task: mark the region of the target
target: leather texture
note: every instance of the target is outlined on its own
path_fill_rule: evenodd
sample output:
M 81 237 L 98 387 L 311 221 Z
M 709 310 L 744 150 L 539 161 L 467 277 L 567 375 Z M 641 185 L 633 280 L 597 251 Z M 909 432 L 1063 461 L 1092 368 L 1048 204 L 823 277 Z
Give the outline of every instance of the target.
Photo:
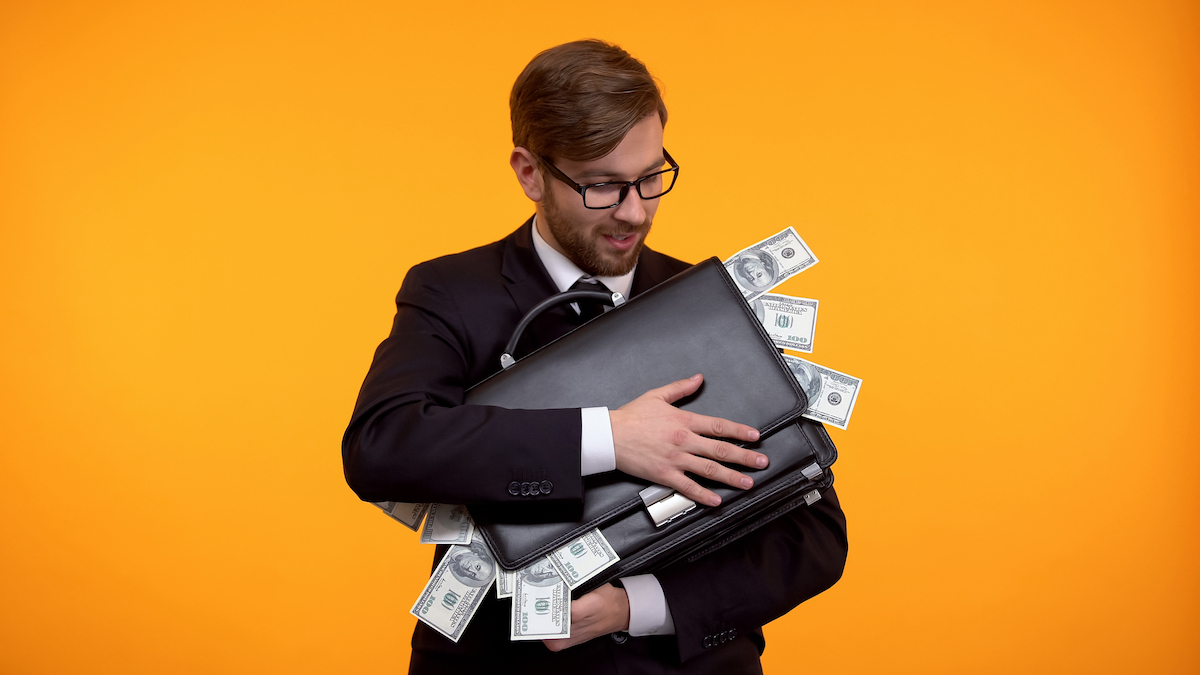
M 705 485 L 722 496 L 721 507 L 700 507 L 672 522 L 656 528 L 638 494 L 649 483 L 615 471 L 585 478 L 583 511 L 553 522 L 512 522 L 510 515 L 484 506 L 471 508 L 473 517 L 503 568 L 522 568 L 585 532 L 598 527 L 622 560 L 574 591 L 577 596 L 618 577 L 651 571 L 681 560 L 691 560 L 740 537 L 793 508 L 804 505 L 803 495 L 832 485 L 831 465 L 837 452 L 821 424 L 798 418 L 808 402 L 759 322 L 717 258 L 711 258 L 536 351 L 466 392 L 465 403 L 517 409 L 616 407 L 661 384 L 704 372 L 705 382 L 698 393 L 676 404 L 684 410 L 731 419 L 756 427 L 764 438 L 752 446 L 772 459 L 768 468 L 756 471 L 739 468 L 755 479 L 755 487 L 747 492 L 713 483 Z M 821 474 L 805 476 L 800 470 L 815 463 L 822 469 Z

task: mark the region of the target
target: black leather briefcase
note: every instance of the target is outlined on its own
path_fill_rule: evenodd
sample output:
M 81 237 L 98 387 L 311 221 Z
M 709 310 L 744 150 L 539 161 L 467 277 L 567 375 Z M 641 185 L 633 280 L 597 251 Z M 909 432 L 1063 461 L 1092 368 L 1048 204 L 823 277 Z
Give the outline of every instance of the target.
M 776 349 L 718 259 L 712 257 L 628 302 L 596 292 L 576 291 L 554 296 L 529 312 L 518 327 L 502 360 L 506 368 L 467 391 L 466 403 L 528 409 L 606 406 L 613 410 L 655 387 L 702 372 L 706 378 L 699 392 L 675 404 L 682 409 L 733 420 L 758 428 L 762 437 L 756 444 L 741 444 L 767 454 L 771 464 L 762 471 L 736 467 L 754 478 L 756 487 L 746 491 L 706 482 L 723 499 L 719 507 L 695 506 L 670 490 L 616 471 L 586 477 L 583 511 L 567 522 L 503 523 L 503 513 L 472 506 L 471 513 L 501 567 L 512 570 L 524 567 L 597 527 L 622 559 L 573 591 L 576 596 L 618 577 L 653 571 L 679 560 L 696 558 L 749 532 L 792 509 L 816 501 L 833 480 L 829 467 L 836 460 L 836 450 L 821 424 L 800 418 L 808 401 Z M 602 297 L 619 306 L 516 362 L 510 356 L 525 327 L 547 308 L 582 298 Z

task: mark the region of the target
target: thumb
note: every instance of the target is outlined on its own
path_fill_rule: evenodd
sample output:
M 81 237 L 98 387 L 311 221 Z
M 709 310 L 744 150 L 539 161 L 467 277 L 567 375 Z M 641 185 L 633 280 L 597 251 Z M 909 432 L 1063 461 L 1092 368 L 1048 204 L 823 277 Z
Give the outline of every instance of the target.
M 679 400 L 695 393 L 703 382 L 703 378 L 702 374 L 698 374 L 687 379 L 676 381 L 661 388 L 659 391 L 660 398 L 667 403 L 673 403 Z

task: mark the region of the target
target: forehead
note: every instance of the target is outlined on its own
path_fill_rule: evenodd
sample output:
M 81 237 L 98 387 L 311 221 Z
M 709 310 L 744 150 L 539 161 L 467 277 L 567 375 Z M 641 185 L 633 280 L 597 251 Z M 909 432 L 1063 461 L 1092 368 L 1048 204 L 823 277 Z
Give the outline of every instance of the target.
M 596 178 L 607 178 L 633 180 L 647 173 L 657 170 L 663 163 L 663 128 L 657 113 L 644 118 L 631 129 L 613 151 L 601 158 L 586 161 L 556 160 L 556 166 L 576 180 Z

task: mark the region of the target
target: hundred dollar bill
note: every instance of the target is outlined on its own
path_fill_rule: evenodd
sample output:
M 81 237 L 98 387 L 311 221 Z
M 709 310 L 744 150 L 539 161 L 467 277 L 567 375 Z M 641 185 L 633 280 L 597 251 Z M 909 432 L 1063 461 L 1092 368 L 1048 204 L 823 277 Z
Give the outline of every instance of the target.
M 383 510 L 385 514 L 414 531 L 418 531 L 429 505 L 420 503 L 407 503 L 386 501 L 388 502 L 372 502 L 378 507 Z
M 473 541 L 474 525 L 464 505 L 431 504 L 428 513 L 420 538 L 420 543 L 447 544 L 469 544 Z
M 830 424 L 841 429 L 846 429 L 855 404 L 862 380 L 794 356 L 784 354 L 783 358 L 808 398 L 809 406 L 802 416 L 820 422 Z
M 498 599 L 508 598 L 512 597 L 515 584 L 515 572 L 502 569 L 498 569 L 496 584 Z
M 456 643 L 482 603 L 495 578 L 497 567 L 490 552 L 481 540 L 467 546 L 455 545 L 450 548 L 437 567 L 410 612 L 420 620 Z
M 766 293 L 754 300 L 751 305 L 758 319 L 763 325 L 776 347 L 810 353 L 812 352 L 819 301 L 815 300 L 778 294 Z
M 740 251 L 723 262 L 724 266 L 736 283 L 748 303 L 793 276 L 817 263 L 817 258 L 791 226 L 783 231 Z
M 569 588 L 573 590 L 616 562 L 620 559 L 599 529 L 594 529 L 551 553 L 548 558 Z
M 533 564 L 515 573 L 516 581 L 513 593 L 510 633 L 510 640 L 536 640 L 570 637 L 570 591 L 548 559 L 543 558 Z

